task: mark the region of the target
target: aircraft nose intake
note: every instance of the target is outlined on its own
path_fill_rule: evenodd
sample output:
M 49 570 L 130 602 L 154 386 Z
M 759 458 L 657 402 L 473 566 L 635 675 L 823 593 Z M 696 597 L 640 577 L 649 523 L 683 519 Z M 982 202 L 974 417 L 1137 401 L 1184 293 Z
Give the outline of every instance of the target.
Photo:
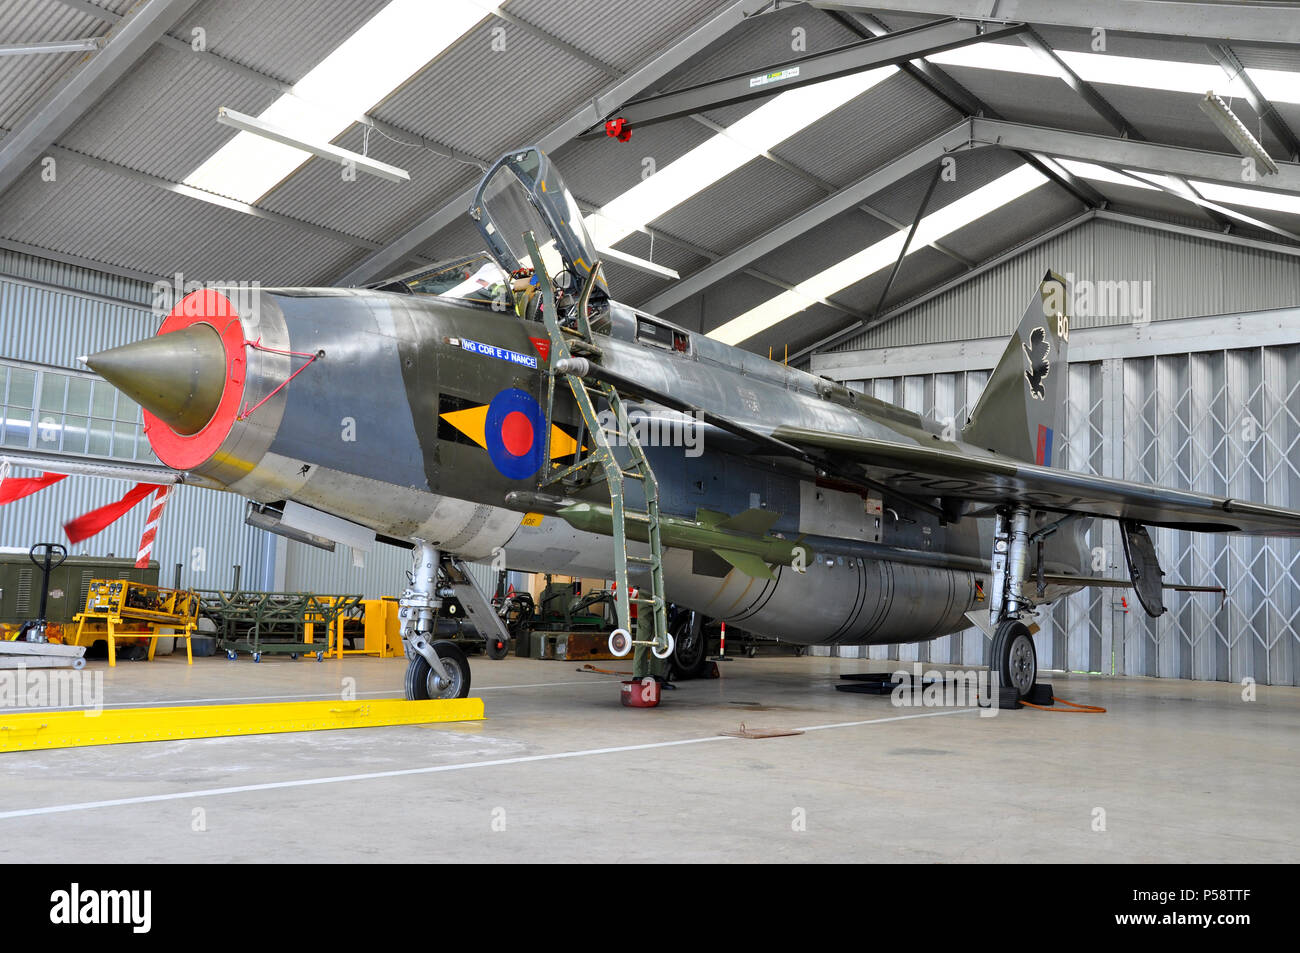
M 178 433 L 189 436 L 201 430 L 215 415 L 222 397 L 227 362 L 223 343 L 216 330 L 207 324 L 195 324 L 186 328 L 97 353 L 83 358 L 83 362 Z

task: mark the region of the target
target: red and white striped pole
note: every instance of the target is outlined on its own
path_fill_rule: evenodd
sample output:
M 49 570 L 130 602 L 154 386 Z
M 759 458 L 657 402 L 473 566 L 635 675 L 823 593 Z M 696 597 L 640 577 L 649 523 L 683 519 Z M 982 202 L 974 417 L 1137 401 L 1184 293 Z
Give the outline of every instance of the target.
M 137 560 L 135 564 L 135 568 L 147 568 L 150 560 L 161 516 L 172 489 L 172 485 L 166 485 L 161 487 L 156 491 L 141 540 Z

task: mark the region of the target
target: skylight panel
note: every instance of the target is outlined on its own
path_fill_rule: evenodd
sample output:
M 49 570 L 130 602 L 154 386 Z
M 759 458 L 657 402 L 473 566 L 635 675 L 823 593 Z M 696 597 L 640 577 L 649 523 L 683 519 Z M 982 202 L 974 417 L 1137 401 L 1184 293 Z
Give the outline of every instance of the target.
M 907 229 L 903 229 L 834 264 L 801 283 L 713 330 L 708 336 L 727 344 L 737 344 L 805 309 L 819 300 L 891 265 L 897 258 L 906 239 Z M 1030 165 L 1022 165 L 1015 170 L 922 218 L 908 251 L 909 255 L 1025 195 L 1049 180 Z
M 304 140 L 331 141 L 504 2 L 487 0 L 393 0 L 362 26 L 259 116 Z M 311 153 L 241 131 L 186 177 L 184 184 L 251 203 L 257 200 L 309 158 Z
M 1196 63 L 1078 51 L 1056 51 L 1061 60 L 1083 80 L 1091 83 L 1106 84 L 1189 93 L 1200 96 L 1211 89 L 1223 97 L 1246 97 L 1247 91 L 1239 79 L 1230 79 L 1220 66 L 1212 63 Z M 998 43 L 985 43 L 966 46 L 930 55 L 925 59 L 938 65 L 965 67 L 1058 78 L 1058 72 L 1043 58 L 1027 47 Z M 1300 73 L 1278 70 L 1251 68 L 1245 70 L 1267 100 L 1300 105 Z
M 1191 181 L 1194 188 L 1209 200 L 1224 203 L 1300 215 L 1300 196 L 1283 194 L 1201 181 Z

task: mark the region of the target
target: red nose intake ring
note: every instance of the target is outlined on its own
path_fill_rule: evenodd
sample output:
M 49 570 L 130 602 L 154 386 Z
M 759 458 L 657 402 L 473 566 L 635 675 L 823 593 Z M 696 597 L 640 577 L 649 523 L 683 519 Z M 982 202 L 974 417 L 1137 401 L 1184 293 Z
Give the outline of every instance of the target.
M 218 292 L 203 289 L 186 296 L 171 310 L 154 337 L 85 357 L 84 363 L 142 406 L 146 433 L 154 451 L 163 463 L 180 471 L 197 467 L 215 455 L 234 424 L 244 389 L 247 362 L 243 328 L 230 300 Z

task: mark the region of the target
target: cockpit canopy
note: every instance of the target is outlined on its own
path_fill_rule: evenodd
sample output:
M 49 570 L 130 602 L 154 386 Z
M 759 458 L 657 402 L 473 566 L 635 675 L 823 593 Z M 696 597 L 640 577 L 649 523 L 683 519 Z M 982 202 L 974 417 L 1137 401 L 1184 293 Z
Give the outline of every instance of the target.
M 514 307 L 510 278 L 487 251 L 427 265 L 372 286 L 376 290 L 419 295 L 435 295 L 462 300 L 493 304 L 499 310 L 510 310 Z
M 534 265 L 523 241 L 524 232 L 534 232 L 547 271 L 561 287 L 580 287 L 588 278 L 596 260 L 595 247 L 585 228 L 580 209 L 546 154 L 535 146 L 504 154 L 489 169 L 480 182 L 470 212 L 491 252 L 503 269 L 511 273 Z M 596 290 L 602 299 L 608 294 L 602 278 Z

